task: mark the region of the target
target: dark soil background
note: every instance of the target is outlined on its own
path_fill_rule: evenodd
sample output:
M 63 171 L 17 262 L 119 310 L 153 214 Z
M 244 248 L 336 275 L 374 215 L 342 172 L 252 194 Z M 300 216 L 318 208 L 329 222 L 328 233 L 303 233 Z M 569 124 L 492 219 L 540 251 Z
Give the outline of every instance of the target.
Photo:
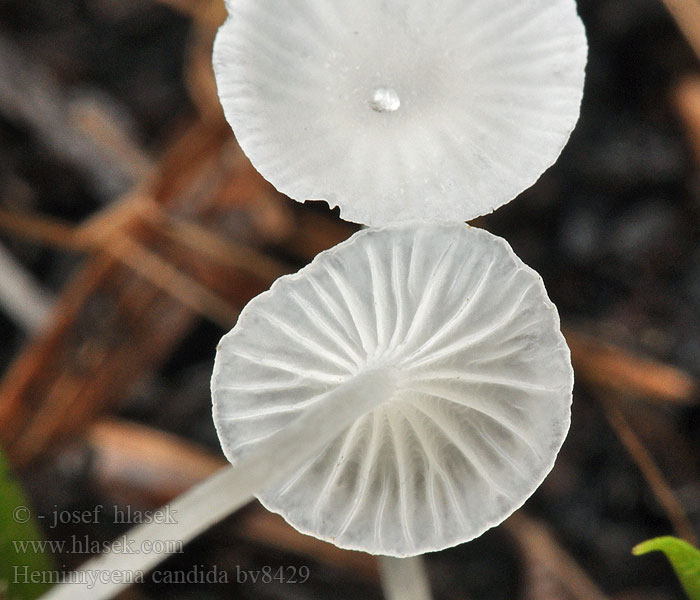
M 630 548 L 649 537 L 674 533 L 674 525 L 630 446 L 621 441 L 619 414 L 658 468 L 666 485 L 697 532 L 700 524 L 699 414 L 697 389 L 674 400 L 629 383 L 626 356 L 633 356 L 643 376 L 671 367 L 692 383 L 700 379 L 700 149 L 698 60 L 660 0 L 578 0 L 579 10 L 589 32 L 590 54 L 581 120 L 559 162 L 521 197 L 476 224 L 508 239 L 518 255 L 541 274 L 566 328 L 612 348 L 605 365 L 575 360 L 577 378 L 571 431 L 552 474 L 525 507 L 526 517 L 545 529 L 566 557 L 611 600 L 679 600 L 683 594 L 661 555 L 632 557 Z M 202 100 L 192 93 L 190 72 L 209 73 L 196 63 L 196 49 L 210 43 L 214 30 L 207 16 L 218 12 L 203 0 L 160 2 L 145 0 L 0 0 L 0 208 L 59 220 L 75 228 L 103 212 L 140 181 L 126 161 L 101 157 L 81 147 L 66 111 L 82 99 L 99 108 L 135 148 L 158 164 L 174 140 L 202 115 Z M 90 409 L 77 430 L 61 420 L 63 433 L 33 453 L 20 454 L 13 432 L 29 426 L 0 410 L 0 436 L 38 514 L 128 502 L 150 509 L 159 503 L 139 482 L 133 495 L 104 465 L 105 446 L 95 445 L 92 425 L 107 416 L 174 435 L 217 456 L 218 444 L 211 420 L 208 384 L 215 346 L 225 327 L 201 316 L 178 317 L 189 325 L 127 382 L 117 378 L 104 402 L 83 396 Z M 124 598 L 328 598 L 381 598 L 375 572 L 358 574 L 349 563 L 263 536 L 239 534 L 242 526 L 263 510 L 253 505 L 201 536 L 166 564 L 172 570 L 214 566 L 229 573 L 230 584 L 157 585 L 151 582 L 128 591 Z M 427 557 L 437 598 L 483 600 L 564 600 L 585 598 L 559 556 L 554 559 L 516 523 L 490 531 L 476 541 Z M 301 206 L 277 197 L 273 208 L 294 226 L 267 237 L 258 233 L 256 212 L 227 199 L 205 210 L 204 225 L 297 269 L 315 254 L 301 243 L 317 234 L 308 223 L 328 222 L 330 242 L 337 233 L 337 219 L 322 205 Z M 65 291 L 91 258 L 84 253 L 17 232 L 0 213 L 0 242 L 50 297 L 64 301 L 56 315 L 67 315 Z M 7 376 L 0 402 L 14 406 L 12 366 L 35 350 L 52 326 L 33 332 L 0 306 L 0 372 Z M 69 331 L 89 338 L 108 321 L 110 293 L 125 286 L 124 277 L 94 293 Z M 236 583 L 236 571 L 266 566 L 308 566 L 312 576 L 304 585 Z M 125 528 L 104 518 L 100 524 L 68 525 L 45 533 L 50 540 L 82 535 L 109 541 Z M 40 394 L 24 387 L 22 402 L 34 420 L 44 410 Z M 238 307 L 266 286 L 239 281 Z M 163 201 L 181 219 L 193 216 L 177 202 Z M 71 569 L 85 557 L 66 554 L 57 563 Z M 109 326 L 110 336 L 122 333 L 119 321 Z M 179 267 L 195 263 L 179 257 Z M 266 198 L 274 195 L 258 182 Z

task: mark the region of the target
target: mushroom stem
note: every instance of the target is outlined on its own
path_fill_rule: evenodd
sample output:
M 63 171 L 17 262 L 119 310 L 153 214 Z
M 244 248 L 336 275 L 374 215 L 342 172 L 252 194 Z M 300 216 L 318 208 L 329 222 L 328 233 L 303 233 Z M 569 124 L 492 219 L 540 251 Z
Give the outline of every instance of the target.
M 380 577 L 386 600 L 429 600 L 431 596 L 429 581 L 422 556 L 400 558 L 381 556 L 379 560 Z
M 110 551 L 86 562 L 80 571 L 66 575 L 63 583 L 55 587 L 43 596 L 43 600 L 105 600 L 114 596 L 123 588 L 136 581 L 170 554 L 175 546 L 184 544 L 248 502 L 255 493 L 291 474 L 316 454 L 356 419 L 391 397 L 396 387 L 394 375 L 389 369 L 364 370 L 332 390 L 318 397 L 316 401 L 288 425 L 271 436 L 265 443 L 264 452 L 251 452 L 239 458 L 234 466 L 225 468 L 174 501 L 162 511 L 173 516 L 170 523 L 152 523 L 140 525 L 128 532 L 125 539 L 134 553 Z M 153 552 L 153 547 L 160 548 L 162 552 Z
M 172 519 L 140 525 L 130 530 L 126 535 L 125 541 L 134 553 L 107 552 L 87 561 L 80 570 L 66 575 L 64 582 L 53 588 L 41 598 L 48 600 L 99 600 L 111 598 L 129 585 L 143 579 L 144 575 L 168 556 L 175 548 L 184 544 L 251 500 L 252 491 L 246 481 L 247 473 L 235 467 L 225 467 L 203 482 L 186 492 L 162 509 L 163 515 L 172 515 Z M 141 550 L 147 548 L 159 548 L 161 552 Z

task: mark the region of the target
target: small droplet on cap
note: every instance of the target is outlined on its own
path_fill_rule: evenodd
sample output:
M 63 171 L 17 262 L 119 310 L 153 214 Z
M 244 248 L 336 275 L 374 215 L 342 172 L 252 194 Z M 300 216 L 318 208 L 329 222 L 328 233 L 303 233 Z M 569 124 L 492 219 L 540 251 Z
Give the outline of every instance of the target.
M 371 108 L 377 112 L 393 112 L 399 109 L 401 104 L 400 99 L 396 91 L 391 88 L 380 87 L 375 89 L 369 103 Z

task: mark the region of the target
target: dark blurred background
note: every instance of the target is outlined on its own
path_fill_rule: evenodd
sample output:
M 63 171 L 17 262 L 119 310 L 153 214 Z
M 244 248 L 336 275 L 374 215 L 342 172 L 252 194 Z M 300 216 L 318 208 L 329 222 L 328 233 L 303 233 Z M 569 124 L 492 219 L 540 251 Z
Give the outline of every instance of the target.
M 248 300 L 356 230 L 319 202 L 301 206 L 279 195 L 247 164 L 221 114 L 211 71 L 211 42 L 226 13 L 220 0 L 0 0 L 0 442 L 36 516 L 112 505 L 154 509 L 223 465 L 211 418 L 209 380 L 216 343 Z M 700 68 L 693 47 L 700 51 L 700 6 L 693 0 L 660 0 L 578 0 L 591 47 L 581 120 L 559 162 L 516 201 L 474 223 L 506 238 L 525 262 L 540 272 L 561 315 L 577 375 L 571 431 L 552 474 L 532 499 L 510 520 L 475 541 L 426 558 L 438 600 L 679 600 L 683 595 L 661 555 L 632 558 L 630 548 L 653 535 L 676 534 L 695 543 L 700 521 L 700 393 Z M 192 542 L 164 568 L 216 567 L 229 573 L 229 584 L 144 584 L 125 592 L 124 598 L 241 598 L 284 599 L 381 598 L 375 560 L 360 553 L 345 552 L 299 534 L 254 503 Z M 106 511 L 99 523 L 73 523 L 51 528 L 41 521 L 46 540 L 69 540 L 78 535 L 107 542 L 125 531 Z M 311 575 L 305 585 L 236 583 L 236 569 L 308 565 Z M 66 552 L 53 558 L 58 569 L 75 568 L 86 556 Z

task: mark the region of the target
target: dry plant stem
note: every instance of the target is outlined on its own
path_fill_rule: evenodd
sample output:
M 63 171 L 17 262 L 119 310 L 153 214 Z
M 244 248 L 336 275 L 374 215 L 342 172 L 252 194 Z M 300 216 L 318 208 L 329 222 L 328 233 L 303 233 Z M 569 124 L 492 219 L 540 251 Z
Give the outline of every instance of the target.
M 681 31 L 698 58 L 700 58 L 700 4 L 695 0 L 662 0 L 666 7 L 673 17 Z
M 168 6 L 186 15 L 191 17 L 202 26 L 214 30 L 222 24 L 227 15 L 223 2 L 218 2 L 210 0 L 156 0 L 160 3 Z
M 519 510 L 504 523 L 504 527 L 511 533 L 518 543 L 524 554 L 527 562 L 536 562 L 540 564 L 577 600 L 611 600 L 588 575 L 576 561 L 559 543 L 543 522 L 527 516 L 524 510 Z
M 676 535 L 695 545 L 699 543 L 691 523 L 683 507 L 672 491 L 666 479 L 649 452 L 630 426 L 619 408 L 609 401 L 603 399 L 603 405 L 607 419 L 628 453 L 639 469 L 652 490 L 657 500 L 664 510 L 675 531 Z
M 24 213 L 14 210 L 10 210 L 0 207 L 0 230 L 25 240 L 29 240 L 63 250 L 79 252 L 86 250 L 85 245 L 76 239 L 74 227 L 62 221 L 32 214 Z
M 390 396 L 396 386 L 392 373 L 382 369 L 363 371 L 337 388 L 317 398 L 316 402 L 287 426 L 272 435 L 265 443 L 265 452 L 252 452 L 239 458 L 236 466 L 223 469 L 170 504 L 169 508 L 178 524 L 148 524 L 137 527 L 127 534 L 133 548 L 139 548 L 143 542 L 168 541 L 176 540 L 185 543 L 248 502 L 254 494 L 299 468 L 356 419 Z M 115 581 L 149 571 L 166 557 L 166 553 L 127 554 L 107 553 L 90 560 L 83 566 L 83 570 L 99 575 L 99 581 L 92 589 L 88 588 L 89 578 L 85 577 L 85 583 L 68 583 L 57 586 L 44 596 L 44 600 L 104 600 L 112 597 L 128 584 Z M 68 579 L 81 582 L 80 573 Z M 116 573 L 116 577 L 107 577 L 104 573 Z
M 166 432 L 134 423 L 107 418 L 93 424 L 87 433 L 86 440 L 92 460 L 91 474 L 99 489 L 105 494 L 124 504 L 138 504 L 153 508 L 170 502 L 229 464 L 223 457 L 209 452 L 193 443 Z
M 673 91 L 673 102 L 677 112 L 684 124 L 686 136 L 694 151 L 696 164 L 700 164 L 700 77 L 696 74 L 689 74 L 684 77 L 678 83 Z
M 229 302 L 187 274 L 179 270 L 165 259 L 128 235 L 108 237 L 100 239 L 90 233 L 99 228 L 86 229 L 82 231 L 83 235 L 76 235 L 76 230 L 56 221 L 39 217 L 23 215 L 0 209 L 0 220 L 8 219 L 0 224 L 0 229 L 28 236 L 62 248 L 78 251 L 101 249 L 131 268 L 141 276 L 179 301 L 185 306 L 218 324 L 225 329 L 229 329 L 236 321 L 238 310 Z M 253 253 L 249 252 L 246 258 L 250 267 Z M 265 266 L 273 263 L 262 261 Z
M 429 584 L 424 561 L 421 556 L 406 558 L 398 558 L 383 556 L 378 558 L 382 587 L 387 600 L 423 600 L 431 597 Z
M 697 381 L 686 373 L 672 366 L 635 354 L 617 346 L 607 343 L 599 338 L 570 328 L 564 328 L 564 333 L 571 350 L 572 359 L 578 376 L 601 388 L 625 395 L 636 396 L 665 403 L 688 405 L 697 403 L 699 387 Z
M 128 236 L 124 236 L 103 247 L 108 252 L 152 283 L 166 292 L 189 308 L 207 317 L 225 329 L 231 328 L 235 322 L 239 311 L 230 303 L 191 277 L 179 270 L 170 263 Z
M 271 283 L 281 276 L 293 272 L 293 267 L 268 256 L 250 247 L 237 243 L 214 232 L 192 221 L 178 221 L 170 220 L 161 208 L 155 204 L 153 212 L 144 211 L 140 216 L 154 225 L 160 232 L 193 251 L 206 255 L 221 264 L 257 275 Z M 104 237 L 97 222 L 89 222 L 82 226 L 76 227 L 56 219 L 37 214 L 20 212 L 0 207 L 0 230 L 21 238 L 30 240 L 66 251 L 87 252 L 98 249 L 112 242 L 99 238 Z M 317 253 L 328 247 L 323 246 Z

